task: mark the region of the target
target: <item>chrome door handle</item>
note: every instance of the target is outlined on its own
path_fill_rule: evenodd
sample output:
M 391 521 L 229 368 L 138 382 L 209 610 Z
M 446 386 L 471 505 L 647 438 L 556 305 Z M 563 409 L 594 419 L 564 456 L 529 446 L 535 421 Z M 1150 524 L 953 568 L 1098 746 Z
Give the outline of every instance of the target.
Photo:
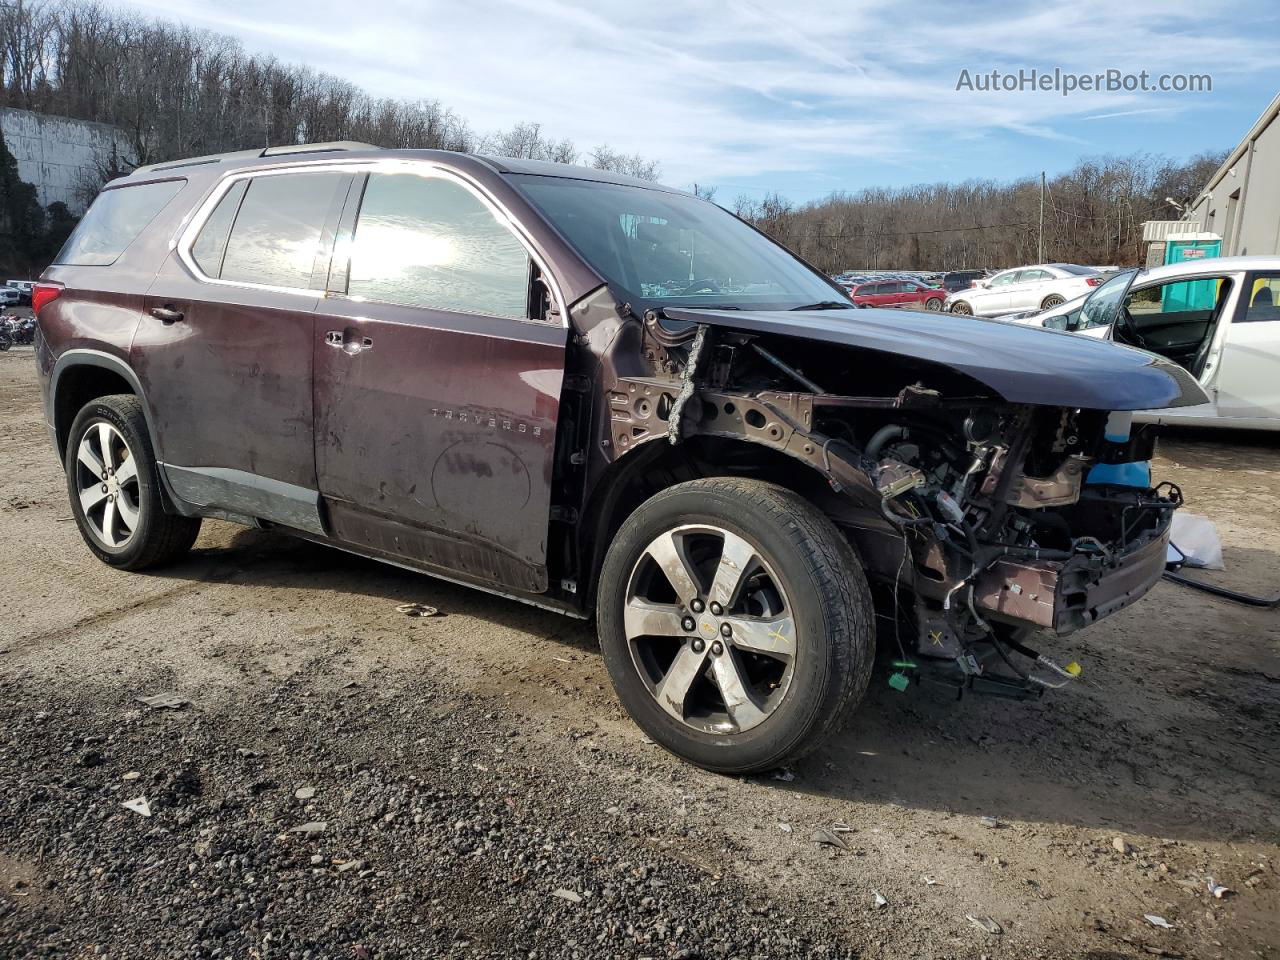
M 170 306 L 157 306 L 150 309 L 150 313 L 156 318 L 166 324 L 171 324 L 182 320 L 184 316 L 183 312 Z
M 343 331 L 327 331 L 325 338 L 326 344 L 341 349 L 349 355 L 354 355 L 372 348 L 373 340 L 369 337 L 355 337 L 348 339 Z

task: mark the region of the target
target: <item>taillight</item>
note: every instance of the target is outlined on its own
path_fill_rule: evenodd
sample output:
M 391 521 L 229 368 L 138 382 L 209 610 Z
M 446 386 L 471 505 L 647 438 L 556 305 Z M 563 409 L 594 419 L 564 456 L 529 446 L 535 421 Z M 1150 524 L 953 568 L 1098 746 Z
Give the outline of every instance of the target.
M 38 316 L 43 307 L 59 297 L 64 289 L 61 284 L 49 283 L 37 283 L 32 290 L 31 301 L 33 313 Z
M 1098 277 L 1086 277 L 1086 284 L 1091 287 L 1095 287 L 1101 285 L 1103 281 Z

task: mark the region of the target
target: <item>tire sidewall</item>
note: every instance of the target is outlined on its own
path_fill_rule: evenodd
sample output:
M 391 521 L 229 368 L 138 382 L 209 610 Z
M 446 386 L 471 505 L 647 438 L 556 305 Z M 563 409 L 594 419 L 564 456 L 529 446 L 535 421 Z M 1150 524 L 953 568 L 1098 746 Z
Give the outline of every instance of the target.
M 1057 295 L 1050 295 L 1041 303 L 1041 308 L 1046 310 L 1054 308 L 1061 305 L 1065 302 L 1065 299 Z
M 724 490 L 696 482 L 672 488 L 641 506 L 623 525 L 611 545 L 603 567 L 597 601 L 597 625 L 605 663 L 621 702 L 640 727 L 660 744 L 697 765 L 722 772 L 744 772 L 774 766 L 803 743 L 840 704 L 834 644 L 848 641 L 832 629 L 828 614 L 828 602 L 808 567 L 812 561 L 785 530 L 745 509 L 743 503 Z M 705 733 L 680 723 L 658 705 L 634 665 L 623 625 L 623 609 L 630 577 L 645 548 L 659 534 L 679 525 L 713 524 L 742 537 L 758 549 L 784 587 L 796 628 L 797 652 L 785 698 L 763 722 L 744 733 L 724 735 Z M 860 568 L 848 574 L 862 576 Z
M 140 558 L 164 509 L 149 438 L 145 433 L 145 421 L 109 398 L 94 401 L 85 406 L 76 417 L 69 432 L 64 464 L 64 471 L 69 500 L 79 530 L 88 547 L 102 561 L 113 566 L 127 567 Z M 137 462 L 139 522 L 127 544 L 118 548 L 111 547 L 100 541 L 90 526 L 81 506 L 75 479 L 79 444 L 88 428 L 105 421 L 121 434 Z

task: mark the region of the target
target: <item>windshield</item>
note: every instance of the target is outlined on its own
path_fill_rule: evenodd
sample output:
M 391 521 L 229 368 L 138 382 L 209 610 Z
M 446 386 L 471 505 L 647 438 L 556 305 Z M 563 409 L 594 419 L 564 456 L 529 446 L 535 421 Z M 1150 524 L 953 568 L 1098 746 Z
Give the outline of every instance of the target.
M 1100 326 L 1106 326 L 1115 322 L 1122 307 L 1131 282 L 1136 274 L 1137 270 L 1129 270 L 1116 275 L 1097 288 L 1087 299 L 1081 308 L 1078 329 L 1082 330 Z
M 535 175 L 514 175 L 509 177 L 600 275 L 634 304 L 783 309 L 823 302 L 839 302 L 852 308 L 842 290 L 723 209 L 695 197 L 639 187 Z

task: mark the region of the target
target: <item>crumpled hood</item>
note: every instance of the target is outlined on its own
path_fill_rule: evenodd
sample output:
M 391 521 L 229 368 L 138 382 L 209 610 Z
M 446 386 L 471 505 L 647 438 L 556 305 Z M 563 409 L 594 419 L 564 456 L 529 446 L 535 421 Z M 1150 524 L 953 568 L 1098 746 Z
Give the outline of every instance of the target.
M 966 375 L 990 388 L 1009 402 L 1105 410 L 1143 410 L 1194 405 L 1210 402 L 1192 376 L 1182 367 L 1156 355 L 1129 347 L 1068 333 L 960 315 L 877 309 L 798 311 L 733 311 L 666 308 L 663 313 L 671 320 L 861 348 L 937 363 Z

